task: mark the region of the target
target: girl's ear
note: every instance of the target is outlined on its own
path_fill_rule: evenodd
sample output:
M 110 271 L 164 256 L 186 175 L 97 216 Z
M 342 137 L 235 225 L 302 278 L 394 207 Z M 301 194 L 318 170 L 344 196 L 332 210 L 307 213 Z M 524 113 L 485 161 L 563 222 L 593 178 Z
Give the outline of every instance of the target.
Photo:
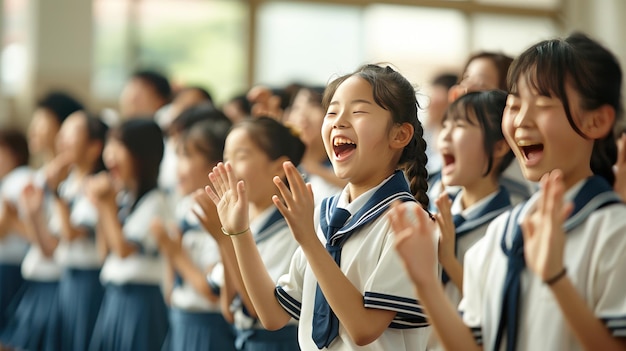
M 604 138 L 608 133 L 612 132 L 615 118 L 615 109 L 611 106 L 606 104 L 588 112 L 587 118 L 584 119 L 582 132 L 588 137 L 594 140 Z
M 404 123 L 395 126 L 392 132 L 392 136 L 390 144 L 392 148 L 397 149 L 403 149 L 410 142 L 413 137 L 414 133 L 414 127 L 409 123 Z
M 498 141 L 494 144 L 493 153 L 493 158 L 496 159 L 500 159 L 504 157 L 511 149 L 506 140 L 503 139 Z

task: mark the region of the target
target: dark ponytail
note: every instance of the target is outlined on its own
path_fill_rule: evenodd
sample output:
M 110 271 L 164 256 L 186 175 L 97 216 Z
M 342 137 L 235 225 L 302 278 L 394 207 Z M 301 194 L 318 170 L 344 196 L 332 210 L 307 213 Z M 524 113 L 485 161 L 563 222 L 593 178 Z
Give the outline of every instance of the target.
M 565 87 L 567 82 L 580 96 L 581 102 L 579 107 L 588 111 L 596 109 L 604 105 L 610 105 L 615 110 L 615 119 L 613 127 L 621 120 L 623 113 L 623 107 L 621 97 L 622 72 L 618 62 L 613 54 L 597 42 L 580 33 L 575 33 L 566 38 L 543 41 L 529 48 L 512 63 L 508 78 L 509 91 L 513 93 L 517 92 L 517 83 L 520 77 L 526 76 L 529 84 L 541 94 L 547 96 L 554 96 L 562 101 L 566 115 L 571 126 L 579 135 L 586 137 L 584 133 L 576 126 Z M 594 174 L 604 177 L 609 183 L 613 184 L 615 179 L 612 168 L 617 159 L 616 137 L 614 131 L 601 138 L 595 140 L 590 162 L 590 166 Z

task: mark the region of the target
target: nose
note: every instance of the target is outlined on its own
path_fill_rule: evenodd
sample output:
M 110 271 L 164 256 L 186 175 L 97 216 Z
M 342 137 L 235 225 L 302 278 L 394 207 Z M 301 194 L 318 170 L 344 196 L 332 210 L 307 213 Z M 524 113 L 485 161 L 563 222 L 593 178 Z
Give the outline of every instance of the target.
M 344 128 L 348 126 L 349 125 L 348 116 L 350 114 L 343 109 L 341 109 L 341 110 L 337 112 L 336 116 L 334 119 L 333 124 L 333 128 Z
M 514 117 L 513 121 L 513 125 L 517 128 L 528 126 L 531 122 L 532 111 L 531 107 L 527 105 L 523 105 Z

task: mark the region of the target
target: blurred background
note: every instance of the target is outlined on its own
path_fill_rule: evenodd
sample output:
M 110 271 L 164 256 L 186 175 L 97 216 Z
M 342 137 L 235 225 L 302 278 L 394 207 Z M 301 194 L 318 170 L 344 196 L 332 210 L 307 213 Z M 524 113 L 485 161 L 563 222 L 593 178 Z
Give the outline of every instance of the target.
M 9 125 L 23 127 L 28 124 L 38 97 L 51 90 L 64 90 L 76 96 L 92 109 L 117 108 L 120 93 L 130 74 L 139 69 L 153 69 L 165 74 L 175 86 L 194 85 L 209 89 L 218 105 L 258 84 L 281 87 L 294 82 L 322 85 L 335 75 L 349 72 L 364 62 L 388 62 L 393 64 L 426 94 L 431 77 L 446 71 L 459 72 L 470 54 L 480 50 L 498 51 L 514 56 L 538 40 L 565 35 L 574 30 L 583 31 L 610 47 L 626 68 L 626 0 L 334 0 L 300 1 L 241 0 L 0 0 L 0 127 Z

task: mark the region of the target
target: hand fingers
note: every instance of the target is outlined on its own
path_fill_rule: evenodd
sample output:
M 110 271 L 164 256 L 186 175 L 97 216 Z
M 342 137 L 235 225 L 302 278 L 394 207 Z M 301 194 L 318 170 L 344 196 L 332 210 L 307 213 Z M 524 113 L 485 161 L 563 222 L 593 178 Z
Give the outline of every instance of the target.
M 407 228 L 405 216 L 405 208 L 397 202 L 393 202 L 391 206 L 391 210 L 389 211 L 388 216 L 392 229 L 396 236 L 402 232 L 406 228 Z
M 274 204 L 281 214 L 286 218 L 290 215 L 289 210 L 277 195 L 272 196 L 272 198 Z
M 221 165 L 219 164 L 213 168 L 212 172 L 209 173 L 209 179 L 212 185 L 212 189 L 217 197 L 220 198 L 223 196 L 226 191 L 226 188 L 223 183 L 220 174 L 220 170 L 218 167 Z
M 248 204 L 247 194 L 246 192 L 245 185 L 243 179 L 236 184 L 237 190 L 237 194 L 238 200 L 244 205 L 242 206 L 247 206 Z
M 294 198 L 291 192 L 284 182 L 277 176 L 276 175 L 273 179 L 274 184 L 275 184 L 279 191 L 283 200 L 288 208 L 292 208 L 294 204 Z
M 214 191 L 214 189 L 207 185 L 205 188 L 205 192 L 208 196 L 213 202 L 216 205 L 216 207 L 219 202 L 221 197 L 219 194 Z M 203 201 L 199 201 L 199 205 L 203 205 Z
M 235 176 L 234 172 L 230 163 L 226 163 L 224 167 L 226 179 L 228 187 L 228 189 L 238 189 L 238 182 Z M 237 194 L 239 195 L 239 191 Z
M 285 172 L 288 183 L 289 181 L 290 190 L 293 196 L 296 201 L 301 198 L 307 195 L 306 184 L 295 166 L 290 162 L 288 161 L 283 163 L 283 168 Z

